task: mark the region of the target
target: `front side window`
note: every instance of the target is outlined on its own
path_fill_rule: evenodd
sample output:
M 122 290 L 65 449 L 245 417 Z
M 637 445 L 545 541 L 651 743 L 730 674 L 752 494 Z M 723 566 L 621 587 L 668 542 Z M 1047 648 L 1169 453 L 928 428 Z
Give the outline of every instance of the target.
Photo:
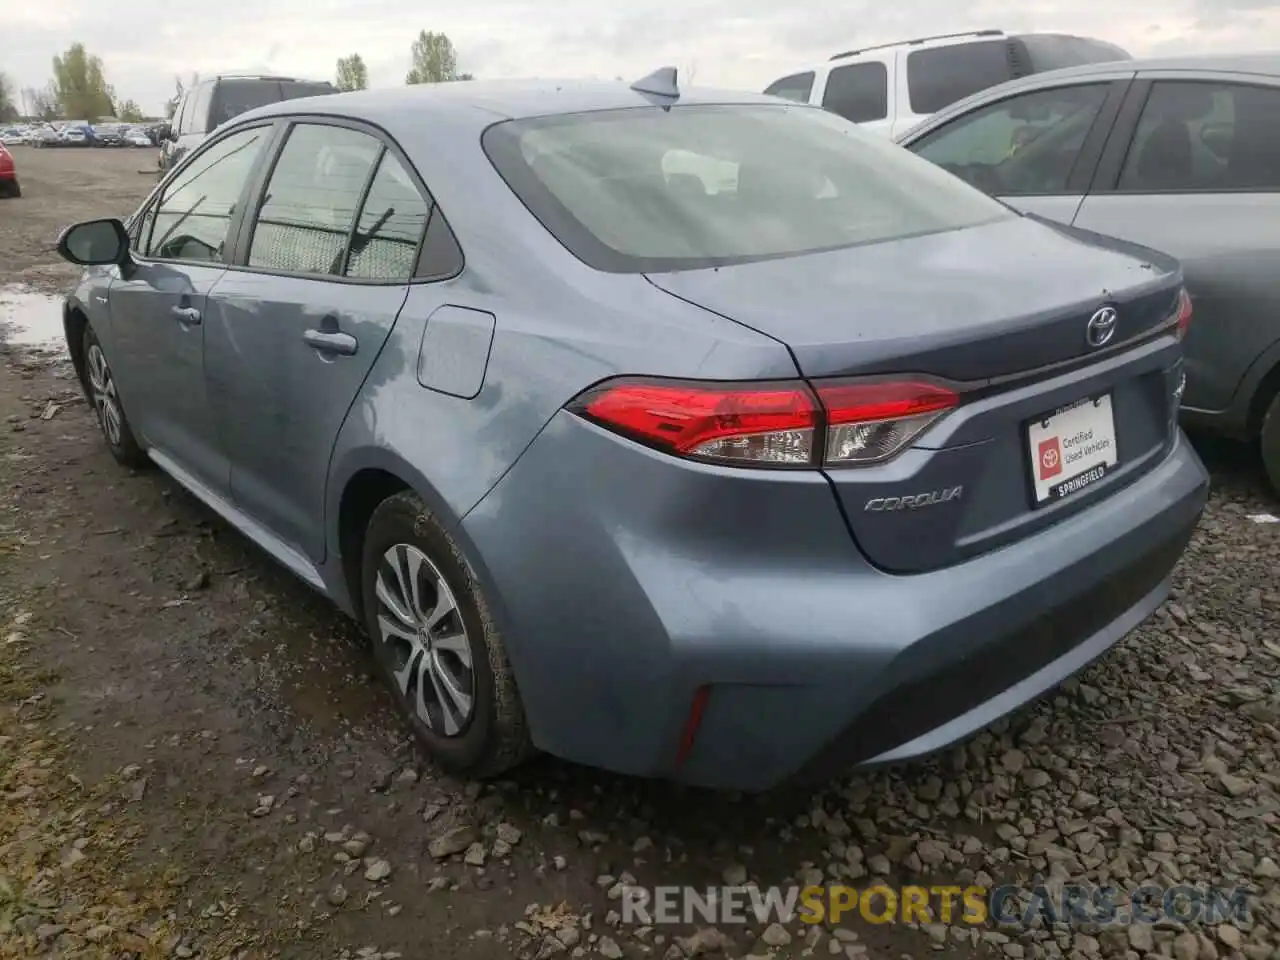
M 1006 208 L 890 142 L 826 110 L 781 104 L 628 109 L 508 121 L 491 126 L 482 143 L 496 169 L 529 209 L 572 253 L 597 269 L 626 272 L 690 269 L 794 255 L 967 227 L 1013 216 Z
M 1152 87 L 1127 155 L 1118 188 L 1135 192 L 1255 190 L 1280 191 L 1280 89 L 1246 84 L 1182 81 L 1156 81 Z
M 1016 96 L 976 109 L 932 132 L 911 145 L 910 150 L 975 186 L 997 196 L 1052 195 L 1066 193 L 1068 180 L 1088 134 L 1106 98 L 1109 85 L 1100 83 L 1041 90 Z
M 274 167 L 253 227 L 248 265 L 286 273 L 342 275 L 348 242 L 365 187 L 382 150 L 382 144 L 372 136 L 346 128 L 315 124 L 298 124 L 292 129 Z
M 431 211 L 431 203 L 424 198 L 402 165 L 390 151 L 383 154 L 366 199 L 353 237 L 345 273 L 350 277 L 369 280 L 408 280 L 413 276 L 419 245 Z
M 945 45 L 911 52 L 906 58 L 909 96 L 912 113 L 920 115 L 932 114 L 968 96 L 1012 79 L 1013 73 L 1006 40 L 992 40 Z
M 146 254 L 152 258 L 223 262 L 229 228 L 253 166 L 271 133 L 271 127 L 264 126 L 242 130 L 210 145 L 193 158 L 166 189 L 157 206 L 148 237 L 144 231 L 143 238 L 147 241 Z
M 768 95 L 777 96 L 801 103 L 808 103 L 815 78 L 815 72 L 807 71 L 782 78 L 769 85 L 763 92 Z
M 823 107 L 854 123 L 872 122 L 888 117 L 888 78 L 887 69 L 881 61 L 841 66 L 833 69 L 829 73 L 823 96 Z

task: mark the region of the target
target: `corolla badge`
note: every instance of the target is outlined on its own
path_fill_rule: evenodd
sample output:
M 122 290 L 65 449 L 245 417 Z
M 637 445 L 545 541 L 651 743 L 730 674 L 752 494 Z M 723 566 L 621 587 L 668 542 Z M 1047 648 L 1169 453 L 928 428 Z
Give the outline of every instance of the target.
M 1107 344 L 1113 337 L 1116 331 L 1118 316 L 1116 310 L 1111 307 L 1102 307 L 1093 314 L 1086 325 L 1086 339 L 1089 346 L 1099 348 Z
M 943 504 L 961 498 L 963 491 L 962 485 L 911 495 L 876 498 L 867 501 L 864 506 L 864 512 L 891 512 L 905 510 L 911 510 Z

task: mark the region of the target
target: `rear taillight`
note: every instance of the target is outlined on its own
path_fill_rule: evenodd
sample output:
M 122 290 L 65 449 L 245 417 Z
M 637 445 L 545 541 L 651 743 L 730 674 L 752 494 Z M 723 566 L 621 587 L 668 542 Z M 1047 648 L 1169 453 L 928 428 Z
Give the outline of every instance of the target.
M 1193 307 L 1191 297 L 1184 287 L 1180 292 L 1175 320 L 1176 338 L 1181 341 L 1185 336 L 1189 328 L 1193 315 Z
M 818 382 L 813 388 L 802 382 L 717 383 L 624 378 L 605 382 L 589 390 L 568 407 L 573 412 L 608 429 L 671 454 L 704 461 L 762 467 L 849 466 L 883 461 L 899 452 L 940 416 L 959 404 L 959 394 L 942 386 L 918 380 Z
M 958 405 L 960 397 L 956 392 L 931 383 L 914 381 L 879 382 L 818 385 L 817 392 L 825 412 L 826 431 L 824 463 L 831 465 L 870 463 L 886 459 L 905 447 L 942 414 Z

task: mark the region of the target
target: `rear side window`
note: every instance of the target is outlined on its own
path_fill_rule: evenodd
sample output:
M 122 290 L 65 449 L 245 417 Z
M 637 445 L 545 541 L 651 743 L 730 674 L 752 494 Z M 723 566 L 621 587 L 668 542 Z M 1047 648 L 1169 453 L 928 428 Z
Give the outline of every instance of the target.
M 836 67 L 830 71 L 823 96 L 823 107 L 854 123 L 869 122 L 884 119 L 888 116 L 888 79 L 886 66 L 878 61 Z
M 1010 80 L 1014 76 L 1005 39 L 948 45 L 915 51 L 907 55 L 908 86 L 911 110 L 916 114 L 932 114 L 955 102 L 980 91 Z
M 248 259 L 248 265 L 285 273 L 342 275 L 349 238 L 364 191 L 382 149 L 381 143 L 367 134 L 345 128 L 316 124 L 299 124 L 293 128 L 277 160 L 254 224 Z
M 431 204 L 422 195 L 405 169 L 392 153 L 384 152 L 369 190 L 351 244 L 346 273 L 350 277 L 372 280 L 409 280 L 413 275 L 419 245 L 431 211 Z
M 763 92 L 768 95 L 776 96 L 802 103 L 808 103 L 815 78 L 815 73 L 811 70 L 782 78 L 769 85 Z
M 1217 82 L 1157 81 L 1153 84 L 1128 152 L 1118 189 L 1137 192 L 1239 191 L 1280 191 L 1280 88 Z
M 830 112 L 805 106 L 773 105 L 642 108 L 554 116 L 498 123 L 487 129 L 481 142 L 495 167 L 536 218 L 577 257 L 597 269 L 615 272 L 642 272 L 701 268 L 807 253 L 962 228 L 1014 216 L 1009 210 L 924 160 Z

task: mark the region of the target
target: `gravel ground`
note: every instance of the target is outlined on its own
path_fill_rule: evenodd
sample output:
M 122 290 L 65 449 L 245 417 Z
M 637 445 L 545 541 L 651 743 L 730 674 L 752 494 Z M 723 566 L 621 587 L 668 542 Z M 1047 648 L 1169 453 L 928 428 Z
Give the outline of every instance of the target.
M 1280 958 L 1280 584 L 1280 526 L 1249 519 L 1280 506 L 1264 494 L 1257 463 L 1235 446 L 1200 443 L 1215 478 L 1211 502 L 1165 607 L 1129 639 L 1056 694 L 938 758 L 901 769 L 845 777 L 822 788 L 745 799 L 638 782 L 540 759 L 505 782 L 485 786 L 444 777 L 422 761 L 376 683 L 357 631 L 157 471 L 127 472 L 110 460 L 64 363 L 38 352 L 0 348 L 0 957 L 571 957 L 964 957 Z M 1245 923 L 991 926 L 873 924 L 849 914 L 838 926 L 739 924 L 644 927 L 620 921 L 620 900 L 629 886 L 846 882 L 862 887 L 879 878 L 891 883 L 1218 884 L 1251 890 L 1251 918 Z M 0 205 L 0 282 L 55 287 L 69 276 L 46 249 L 57 228 L 78 217 L 126 212 L 149 187 L 150 152 L 18 151 L 26 197 Z

